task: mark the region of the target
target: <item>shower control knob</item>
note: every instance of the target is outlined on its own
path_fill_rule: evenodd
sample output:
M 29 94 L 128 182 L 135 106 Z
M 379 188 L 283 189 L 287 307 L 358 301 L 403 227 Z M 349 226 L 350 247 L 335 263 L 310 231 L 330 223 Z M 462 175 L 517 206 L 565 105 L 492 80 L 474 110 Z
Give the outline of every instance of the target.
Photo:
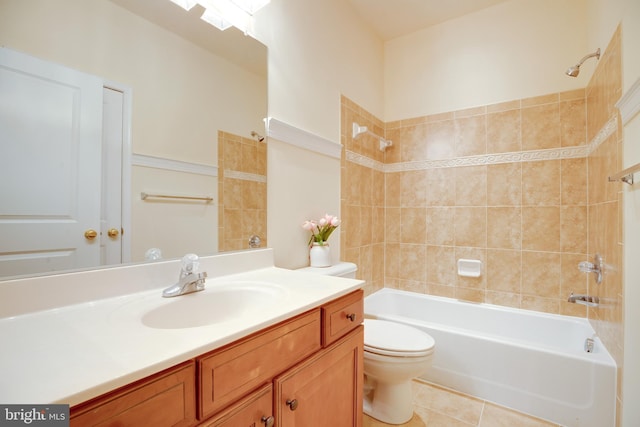
M 264 422 L 265 427 L 273 427 L 274 423 L 274 417 L 272 416 L 262 416 L 261 421 L 263 424 Z
M 295 411 L 296 410 L 298 406 L 298 402 L 297 399 L 292 399 L 294 400 L 287 400 L 286 403 L 289 407 L 291 411 Z

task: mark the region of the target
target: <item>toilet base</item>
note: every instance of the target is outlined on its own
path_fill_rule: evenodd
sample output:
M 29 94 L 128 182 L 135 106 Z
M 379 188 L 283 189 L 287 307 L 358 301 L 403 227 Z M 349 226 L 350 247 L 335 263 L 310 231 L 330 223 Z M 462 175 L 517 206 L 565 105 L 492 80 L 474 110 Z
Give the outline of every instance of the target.
M 364 395 L 363 408 L 363 412 L 367 415 L 380 421 L 389 424 L 402 424 L 408 422 L 413 416 L 413 406 L 412 385 L 410 380 L 405 382 L 388 384 L 377 382 L 369 378 L 365 378 L 365 383 L 370 382 L 374 383 Z

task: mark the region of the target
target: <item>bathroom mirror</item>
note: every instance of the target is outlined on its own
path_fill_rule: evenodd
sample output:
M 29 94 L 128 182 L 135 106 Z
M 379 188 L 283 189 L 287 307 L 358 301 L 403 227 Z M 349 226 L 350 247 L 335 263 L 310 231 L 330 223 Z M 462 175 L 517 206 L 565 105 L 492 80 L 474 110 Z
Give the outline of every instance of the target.
M 251 234 L 259 235 L 264 248 L 266 239 L 266 150 L 263 119 L 267 116 L 267 50 L 264 45 L 234 28 L 221 31 L 199 19 L 203 10 L 198 6 L 187 12 L 168 0 L 13 0 L 0 0 L 0 46 L 55 64 L 95 76 L 124 94 L 130 122 L 125 124 L 124 133 L 129 135 L 131 157 L 122 164 L 125 202 L 121 213 L 124 226 L 109 227 L 116 237 L 102 240 L 118 241 L 124 232 L 131 245 L 123 250 L 121 262 L 142 262 L 149 248 L 160 248 L 163 259 L 173 259 L 191 251 L 203 256 L 222 250 L 248 249 Z M 32 275 L 69 271 L 66 262 L 54 262 Z M 26 271 L 4 268 L 0 261 L 0 279 L 28 275 Z M 196 197 L 192 199 L 141 198 L 144 192 L 163 196 Z M 3 236 L 4 241 L 23 241 L 18 231 Z M 0 209 L 0 222 L 11 218 L 10 209 Z M 96 268 L 117 264 L 102 257 Z M 10 177 L 12 187 L 25 179 L 17 174 Z M 4 247 L 0 259 L 12 254 L 11 248 Z M 242 227 L 247 223 L 261 224 L 254 228 Z M 102 211 L 110 207 L 103 197 Z M 28 252 L 16 258 L 28 259 Z M 93 227 L 100 233 L 101 225 Z

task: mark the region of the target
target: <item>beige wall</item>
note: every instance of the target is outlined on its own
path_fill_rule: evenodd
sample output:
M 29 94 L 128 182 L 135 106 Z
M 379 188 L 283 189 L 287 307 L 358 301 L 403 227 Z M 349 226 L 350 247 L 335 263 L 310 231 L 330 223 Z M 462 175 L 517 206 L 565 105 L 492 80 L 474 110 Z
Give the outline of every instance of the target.
M 340 110 L 340 95 L 344 94 L 365 105 L 380 116 L 383 108 L 382 86 L 383 82 L 383 44 L 362 22 L 345 0 L 273 0 L 260 14 L 256 27 L 259 39 L 269 47 L 269 115 L 290 125 L 335 143 L 341 143 Z M 295 268 L 308 265 L 308 235 L 300 226 L 305 220 L 318 218 L 326 213 L 340 215 L 340 160 L 270 139 L 268 155 L 268 232 L 270 245 L 274 248 L 277 266 Z M 340 259 L 339 239 L 336 234 L 330 241 L 334 260 Z
M 562 71 L 574 64 L 586 53 L 596 49 L 586 43 L 586 17 L 585 0 L 512 0 L 390 41 L 385 44 L 385 121 L 397 120 L 513 100 L 585 87 L 595 64 L 585 64 L 579 77 L 574 79 L 567 78 Z

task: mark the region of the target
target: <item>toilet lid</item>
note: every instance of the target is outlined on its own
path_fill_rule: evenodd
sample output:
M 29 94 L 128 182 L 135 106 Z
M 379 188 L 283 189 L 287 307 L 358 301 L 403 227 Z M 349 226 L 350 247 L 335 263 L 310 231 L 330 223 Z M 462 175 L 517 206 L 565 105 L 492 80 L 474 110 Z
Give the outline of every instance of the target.
M 426 333 L 416 328 L 398 323 L 388 321 L 372 319 L 364 319 L 364 347 L 365 351 L 382 355 L 405 357 L 411 357 L 424 356 L 432 353 L 435 345 L 434 339 Z

